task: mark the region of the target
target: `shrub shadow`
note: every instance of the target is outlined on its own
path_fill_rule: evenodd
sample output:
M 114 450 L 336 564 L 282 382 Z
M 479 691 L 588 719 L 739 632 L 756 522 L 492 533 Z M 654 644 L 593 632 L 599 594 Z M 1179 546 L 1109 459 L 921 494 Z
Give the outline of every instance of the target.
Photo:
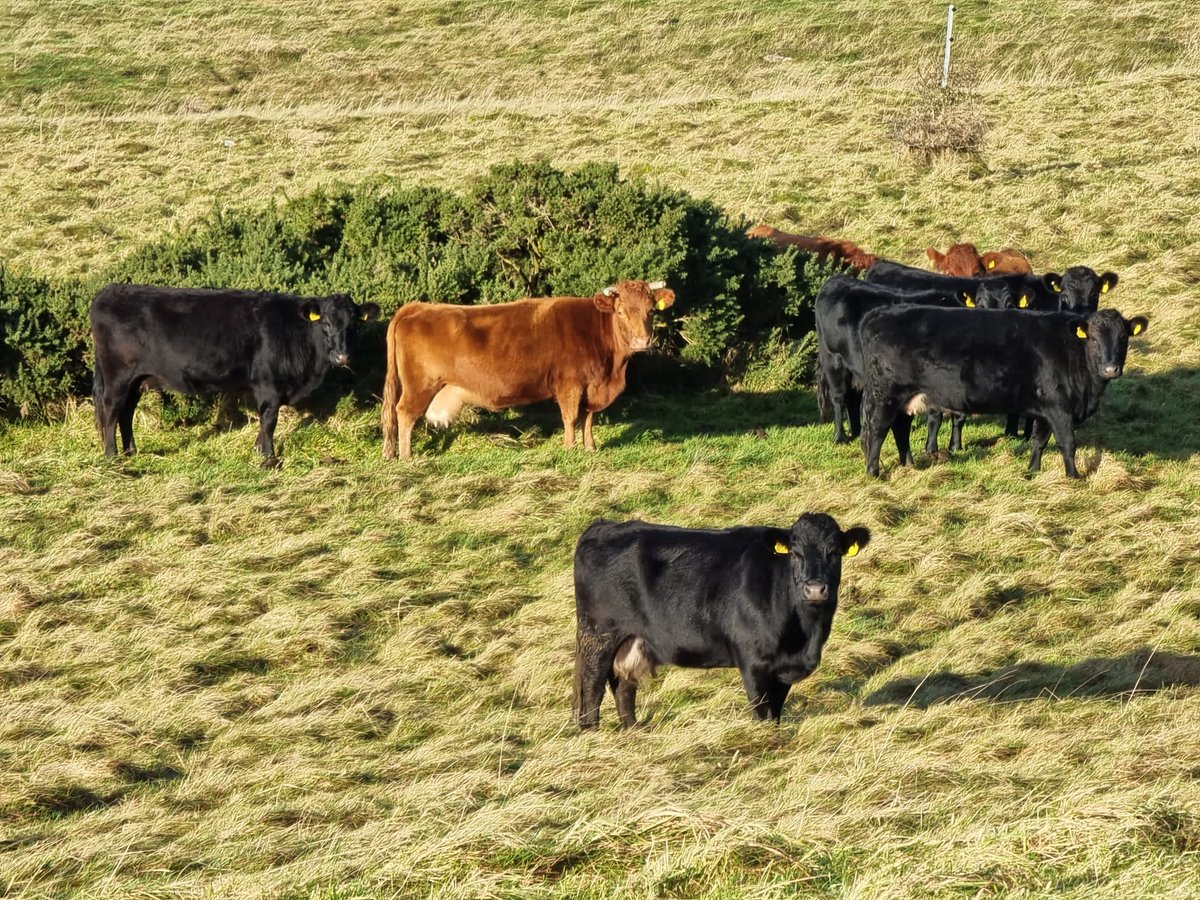
M 1136 695 L 1156 692 L 1173 686 L 1200 687 L 1200 657 L 1141 648 L 1116 658 L 1094 658 L 1066 666 L 1027 661 L 992 672 L 967 676 L 952 672 L 936 673 L 922 678 L 908 677 L 893 680 L 864 699 L 863 706 L 902 705 L 924 708 L 941 703 L 972 701 L 1007 702 L 1047 698 L 1090 697 L 1131 698 Z

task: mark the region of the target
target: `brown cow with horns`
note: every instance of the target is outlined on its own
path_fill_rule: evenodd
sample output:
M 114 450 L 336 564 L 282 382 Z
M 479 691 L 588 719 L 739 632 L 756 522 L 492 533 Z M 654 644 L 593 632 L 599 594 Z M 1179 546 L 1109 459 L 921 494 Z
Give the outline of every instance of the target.
M 565 429 L 564 446 L 574 447 L 577 424 L 585 411 L 583 440 L 586 450 L 594 450 L 593 414 L 608 407 L 624 390 L 627 364 L 633 353 L 651 347 L 653 312 L 672 306 L 676 295 L 662 283 L 627 279 L 592 296 L 527 299 L 497 305 L 471 306 L 417 302 L 405 305 L 394 314 L 387 332 L 387 370 L 382 407 L 383 451 L 385 458 L 410 457 L 412 427 L 422 414 L 435 426 L 448 427 L 465 405 L 480 406 L 494 411 L 554 398 L 559 404 Z

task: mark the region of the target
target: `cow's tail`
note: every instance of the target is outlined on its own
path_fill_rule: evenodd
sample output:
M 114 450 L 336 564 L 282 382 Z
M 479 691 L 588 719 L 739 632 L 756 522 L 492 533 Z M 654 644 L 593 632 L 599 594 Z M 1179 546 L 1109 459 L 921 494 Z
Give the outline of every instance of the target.
M 105 394 L 105 382 L 98 358 L 94 363 L 93 378 L 93 397 L 94 415 L 96 423 L 98 429 L 103 433 L 103 425 L 101 412 L 102 404 L 102 399 Z
M 399 371 L 401 362 L 397 323 L 394 317 L 389 323 L 387 329 L 387 352 L 386 371 L 382 402 L 381 423 L 383 438 L 383 457 L 390 459 L 396 457 L 398 434 L 397 407 L 401 396 L 402 388 Z
M 818 366 L 819 373 L 818 380 L 817 398 L 819 418 L 823 422 L 830 421 L 832 417 L 832 404 L 828 379 L 823 366 Z

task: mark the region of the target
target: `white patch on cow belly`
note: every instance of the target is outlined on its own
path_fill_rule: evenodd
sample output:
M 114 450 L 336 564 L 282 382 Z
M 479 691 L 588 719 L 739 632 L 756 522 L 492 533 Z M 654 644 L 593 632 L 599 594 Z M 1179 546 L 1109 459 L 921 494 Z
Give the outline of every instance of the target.
M 626 641 L 619 647 L 613 662 L 613 671 L 621 679 L 630 681 L 636 684 L 647 677 L 654 677 L 657 663 L 643 639 L 637 637 Z
M 457 418 L 464 406 L 469 405 L 483 405 L 472 393 L 461 387 L 454 385 L 447 385 L 435 395 L 425 412 L 425 417 L 429 423 L 436 427 L 443 428 L 449 427 Z
M 905 412 L 909 415 L 915 416 L 927 413 L 928 409 L 928 399 L 927 395 L 923 393 L 919 393 L 911 398 L 905 406 Z

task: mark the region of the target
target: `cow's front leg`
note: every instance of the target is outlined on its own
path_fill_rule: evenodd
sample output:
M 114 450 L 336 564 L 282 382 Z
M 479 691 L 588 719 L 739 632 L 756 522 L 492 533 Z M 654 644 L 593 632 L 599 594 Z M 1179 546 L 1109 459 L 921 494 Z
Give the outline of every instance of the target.
M 575 436 L 580 416 L 580 411 L 583 395 L 582 386 L 570 385 L 559 389 L 557 396 L 564 428 L 564 447 L 569 450 L 575 446 Z
M 1031 453 L 1028 472 L 1033 473 L 1040 470 L 1043 453 L 1049 439 L 1049 427 L 1044 419 L 1038 417 L 1033 420 L 1033 429 L 1031 437 Z
M 1075 448 L 1074 423 L 1069 413 L 1058 411 L 1046 417 L 1063 457 L 1066 475 L 1070 478 L 1080 478 L 1081 476 L 1076 467 L 1075 460 Z
M 751 665 L 740 669 L 745 690 L 751 706 L 751 710 L 756 719 L 762 721 L 772 718 L 778 721 L 779 716 L 775 711 L 775 702 L 777 694 L 776 681 L 769 669 L 758 665 Z M 778 707 L 781 711 L 786 692 L 786 684 L 783 697 L 778 699 Z
M 268 468 L 274 468 L 279 466 L 279 461 L 276 455 L 273 437 L 277 423 L 280 406 L 280 401 L 278 397 L 270 397 L 256 398 L 256 402 L 260 416 L 260 426 L 255 448 L 264 455 L 263 467 Z

